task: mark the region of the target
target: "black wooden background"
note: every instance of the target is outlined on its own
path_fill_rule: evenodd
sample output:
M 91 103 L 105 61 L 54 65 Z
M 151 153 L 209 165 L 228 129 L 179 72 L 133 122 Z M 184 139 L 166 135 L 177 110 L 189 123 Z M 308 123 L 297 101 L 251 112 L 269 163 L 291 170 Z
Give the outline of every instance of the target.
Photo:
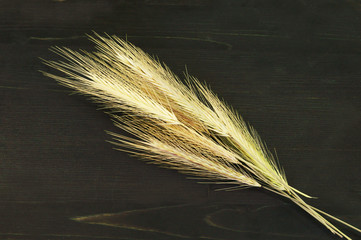
M 163 61 L 177 74 L 182 74 L 186 65 L 189 73 L 208 83 L 216 93 L 241 113 L 245 119 L 255 127 L 270 149 L 275 149 L 291 185 L 319 199 L 308 202 L 359 227 L 361 222 L 361 2 L 356 0 L 292 1 L 271 0 L 267 1 L 165 0 L 94 0 L 0 0 L 0 239 L 62 239 L 67 240 L 104 239 L 213 239 L 217 240 L 252 239 L 337 239 L 321 225 L 288 201 L 265 191 L 254 189 L 229 192 L 217 191 L 215 186 L 197 183 L 176 172 L 152 166 L 113 149 L 104 130 L 117 131 L 107 116 L 83 96 L 69 95 L 70 91 L 42 75 L 38 70 L 50 70 L 37 58 L 58 59 L 47 49 L 54 45 L 91 50 L 93 46 L 83 35 L 93 30 L 125 37 L 134 44 Z M 354 239 L 361 239 L 361 235 L 338 225 Z

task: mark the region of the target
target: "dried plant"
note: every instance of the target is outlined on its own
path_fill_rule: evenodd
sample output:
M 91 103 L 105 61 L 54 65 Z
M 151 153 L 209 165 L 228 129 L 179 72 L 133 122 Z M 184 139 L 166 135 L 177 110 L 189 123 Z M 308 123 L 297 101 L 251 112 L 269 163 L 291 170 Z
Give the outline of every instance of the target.
M 64 77 L 44 72 L 44 74 L 56 80 L 61 84 L 76 90 L 81 93 L 92 96 L 95 101 L 101 104 L 114 120 L 117 127 L 129 133 L 134 137 L 129 137 L 114 133 L 110 133 L 113 137 L 113 143 L 121 150 L 130 152 L 141 157 L 149 162 L 195 176 L 202 181 L 208 181 L 225 184 L 235 184 L 230 188 L 261 187 L 288 198 L 320 222 L 333 233 L 341 237 L 349 238 L 321 215 L 326 216 L 360 232 L 357 228 L 305 203 L 299 196 L 310 197 L 289 185 L 284 173 L 258 136 L 254 129 L 246 124 L 239 115 L 196 79 L 186 74 L 185 84 L 163 64 L 151 57 L 135 46 L 114 36 L 103 37 L 96 34 L 88 37 L 96 44 L 97 51 L 91 53 L 84 51 L 78 52 L 65 48 L 55 47 L 51 50 L 63 57 L 67 61 L 44 61 L 45 64 L 64 73 Z

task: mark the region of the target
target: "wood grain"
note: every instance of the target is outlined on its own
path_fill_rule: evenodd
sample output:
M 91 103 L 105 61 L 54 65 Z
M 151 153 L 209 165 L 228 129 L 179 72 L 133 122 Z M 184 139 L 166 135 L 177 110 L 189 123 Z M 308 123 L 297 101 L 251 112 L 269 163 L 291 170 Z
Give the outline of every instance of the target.
M 48 70 L 37 57 L 52 59 L 57 58 L 47 49 L 54 45 L 91 50 L 93 45 L 83 36 L 93 30 L 125 37 L 134 44 L 163 61 L 180 76 L 186 64 L 189 73 L 208 83 L 214 91 L 242 114 L 246 121 L 252 124 L 271 149 L 275 149 L 291 185 L 320 199 L 309 201 L 314 205 L 361 228 L 361 80 L 361 9 L 359 1 L 291 1 L 273 0 L 267 1 L 169 0 L 120 1 L 100 0 L 91 1 L 71 0 L 37 1 L 0 1 L 0 221 L 0 239 L 11 239 L 211 239 L 336 239 L 320 225 L 288 202 L 267 192 L 252 189 L 232 192 L 216 191 L 214 186 L 198 184 L 178 173 L 148 165 L 123 153 L 115 151 L 105 140 L 109 139 L 104 130 L 116 130 L 106 115 L 84 97 L 70 94 L 68 90 L 41 75 L 37 70 Z M 112 221 L 119 227 L 114 227 L 75 221 L 76 217 L 93 216 L 105 213 L 123 217 L 111 220 L 107 218 L 97 219 L 98 223 Z M 346 229 L 355 240 L 361 236 Z M 161 214 L 153 209 L 162 208 Z

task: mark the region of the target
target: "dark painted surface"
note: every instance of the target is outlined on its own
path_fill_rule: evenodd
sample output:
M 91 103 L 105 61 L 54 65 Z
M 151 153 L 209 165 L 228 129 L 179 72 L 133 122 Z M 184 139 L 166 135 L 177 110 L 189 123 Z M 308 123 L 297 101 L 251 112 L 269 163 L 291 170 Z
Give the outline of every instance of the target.
M 209 0 L 87 1 L 78 0 L 30 1 L 3 1 L 0 6 L 0 239 L 7 239 L 231 239 L 336 239 L 322 226 L 287 201 L 267 192 L 254 189 L 230 192 L 213 191 L 216 187 L 197 183 L 175 172 L 149 165 L 114 150 L 104 140 L 109 139 L 104 130 L 116 131 L 108 117 L 82 96 L 70 95 L 68 90 L 41 75 L 37 70 L 48 70 L 37 57 L 52 59 L 57 58 L 46 49 L 53 45 L 64 45 L 74 49 L 92 49 L 92 44 L 82 36 L 92 30 L 123 36 L 152 55 L 156 55 L 176 73 L 181 75 L 185 64 L 190 73 L 211 85 L 213 90 L 242 114 L 246 121 L 252 124 L 271 149 L 277 148 L 278 158 L 285 170 L 291 185 L 320 199 L 308 201 L 314 205 L 361 228 L 361 21 L 361 4 L 356 0 L 330 1 L 214 1 Z M 355 239 L 361 239 L 360 235 L 345 229 Z M 80 222 L 73 218 L 96 215 Z

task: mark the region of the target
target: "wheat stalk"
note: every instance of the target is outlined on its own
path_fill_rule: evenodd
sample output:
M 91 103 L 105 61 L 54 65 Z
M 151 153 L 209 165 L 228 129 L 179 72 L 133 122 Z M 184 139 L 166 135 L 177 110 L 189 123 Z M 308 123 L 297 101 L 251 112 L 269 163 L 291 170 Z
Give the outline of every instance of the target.
M 188 174 L 193 175 L 199 179 L 216 183 L 235 184 L 235 188 L 254 187 L 262 187 L 275 193 L 288 198 L 316 219 L 333 233 L 341 237 L 350 238 L 325 219 L 322 214 L 360 232 L 361 230 L 347 223 L 305 203 L 299 196 L 310 197 L 289 185 L 284 174 L 271 154 L 264 145 L 253 128 L 247 125 L 238 114 L 223 102 L 205 86 L 193 77 L 186 75 L 185 84 L 164 65 L 131 44 L 114 36 L 103 37 L 95 33 L 95 37 L 87 36 L 95 43 L 97 51 L 91 53 L 84 51 L 80 53 L 66 48 L 55 47 L 51 50 L 63 57 L 66 61 L 44 61 L 45 64 L 64 73 L 64 77 L 44 72 L 45 75 L 56 80 L 61 84 L 71 88 L 81 93 L 92 96 L 94 100 L 102 105 L 114 120 L 116 126 L 134 136 L 128 137 L 114 133 L 109 133 L 113 138 L 112 142 L 121 150 L 135 154 L 150 162 Z

